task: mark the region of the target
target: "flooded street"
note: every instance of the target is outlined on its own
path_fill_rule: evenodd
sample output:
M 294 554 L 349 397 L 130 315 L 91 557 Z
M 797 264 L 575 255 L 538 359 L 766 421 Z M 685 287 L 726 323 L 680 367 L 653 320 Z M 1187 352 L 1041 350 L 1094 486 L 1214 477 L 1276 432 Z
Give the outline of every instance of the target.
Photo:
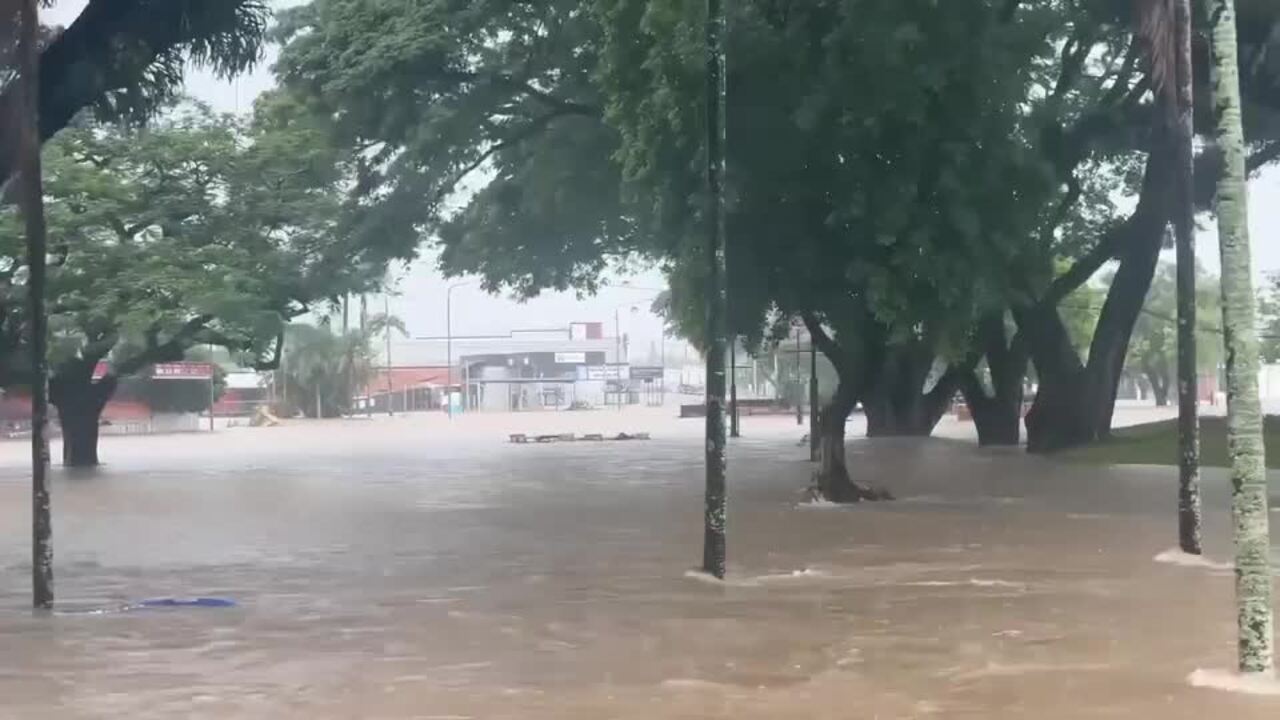
M 1174 469 L 1075 467 L 943 440 L 851 442 L 849 464 L 861 478 L 890 486 L 901 498 L 894 503 L 838 508 L 803 504 L 810 468 L 790 418 L 749 418 L 732 449 L 730 472 L 729 581 L 721 585 L 685 575 L 701 558 L 701 422 L 676 422 L 652 412 L 549 415 L 335 421 L 187 436 L 109 438 L 103 444 L 104 469 L 94 475 L 55 474 L 56 617 L 33 617 L 29 610 L 29 497 L 21 443 L 0 446 L 0 717 L 7 718 L 860 718 L 1272 718 L 1280 700 L 1191 688 L 1185 678 L 1197 668 L 1231 668 L 1235 657 L 1231 571 L 1156 563 L 1153 557 L 1174 545 Z M 1212 559 L 1230 559 L 1228 493 L 1221 471 L 1206 472 L 1207 546 Z M 511 445 L 507 432 L 536 432 L 649 430 L 650 442 Z M 110 611 L 158 595 L 234 598 L 237 608 Z

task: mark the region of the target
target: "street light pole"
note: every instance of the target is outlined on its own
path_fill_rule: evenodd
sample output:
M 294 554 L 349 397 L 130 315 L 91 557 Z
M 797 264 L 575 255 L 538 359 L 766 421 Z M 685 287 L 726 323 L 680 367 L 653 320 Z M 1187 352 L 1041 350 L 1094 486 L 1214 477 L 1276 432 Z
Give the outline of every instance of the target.
M 729 342 L 730 372 L 730 437 L 735 438 L 740 437 L 738 403 L 736 381 L 737 370 L 736 359 L 736 351 L 737 339 L 735 335 Z
M 46 289 L 47 230 L 45 217 L 39 132 L 39 50 L 37 41 L 39 10 L 36 0 L 23 0 L 18 16 L 17 40 L 19 97 L 22 101 L 18 140 L 21 169 L 19 180 L 20 203 L 26 230 L 26 251 L 28 266 L 27 299 L 30 323 L 30 345 L 33 360 L 31 434 L 32 483 L 32 575 L 33 607 L 39 610 L 51 610 L 54 601 L 52 555 L 51 501 L 48 480 L 49 456 L 47 439 L 48 387 Z
M 723 580 L 726 572 L 726 529 L 727 511 L 726 444 L 724 416 L 725 392 L 725 301 L 725 242 L 726 218 L 724 198 L 725 163 L 725 72 L 724 39 L 725 15 L 722 0 L 706 0 L 705 50 L 706 162 L 707 201 L 705 258 L 707 274 L 705 476 L 703 572 Z
M 810 413 L 810 424 L 809 428 L 810 440 L 811 461 L 819 461 L 820 446 L 819 439 L 819 410 L 816 347 L 811 336 L 810 345 L 810 374 L 809 391 Z
M 454 289 L 471 284 L 476 281 L 463 281 L 448 286 L 446 292 L 446 334 L 447 356 L 447 374 L 445 396 L 447 407 L 447 414 L 450 420 L 454 418 L 454 407 L 452 401 L 453 371 L 452 337 L 451 320 L 451 295 Z
M 800 331 L 797 327 L 796 333 L 795 350 L 795 377 L 796 423 L 798 426 L 803 425 L 803 387 L 801 379 L 801 352 Z
M 389 307 L 389 298 L 384 294 L 384 322 L 386 323 L 385 336 L 386 361 L 387 413 L 389 417 L 394 415 L 392 404 L 393 400 L 392 363 L 390 318 Z

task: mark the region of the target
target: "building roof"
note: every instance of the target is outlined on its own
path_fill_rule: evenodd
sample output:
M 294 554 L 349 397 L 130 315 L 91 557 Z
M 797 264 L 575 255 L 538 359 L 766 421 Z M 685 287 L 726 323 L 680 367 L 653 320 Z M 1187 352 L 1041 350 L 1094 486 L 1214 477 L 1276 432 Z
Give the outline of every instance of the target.
M 443 387 L 448 381 L 448 368 L 441 366 L 394 366 L 389 373 L 387 368 L 376 368 L 369 382 L 361 392 L 362 396 L 386 394 L 389 387 L 391 392 L 430 387 Z
M 530 336 L 516 333 L 510 336 L 460 337 L 452 338 L 452 360 L 456 366 L 464 356 L 487 355 L 514 355 L 547 352 L 604 352 L 609 362 L 615 361 L 618 343 L 614 338 L 582 339 L 548 336 Z M 445 338 L 423 338 L 393 342 L 391 363 L 394 367 L 437 365 L 443 366 L 448 364 L 450 344 Z

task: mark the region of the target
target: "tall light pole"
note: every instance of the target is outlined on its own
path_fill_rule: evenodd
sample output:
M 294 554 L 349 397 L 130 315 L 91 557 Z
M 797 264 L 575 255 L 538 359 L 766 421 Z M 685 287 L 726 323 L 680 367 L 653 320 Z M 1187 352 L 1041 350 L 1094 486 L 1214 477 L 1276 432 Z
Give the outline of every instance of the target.
M 810 413 L 810 425 L 809 429 L 810 441 L 811 461 L 815 462 L 819 460 L 820 445 L 819 440 L 818 382 L 817 373 L 816 347 L 811 336 L 810 341 L 810 372 L 809 391 Z
M 707 309 L 706 368 L 705 485 L 703 571 L 722 580 L 726 572 L 726 517 L 727 513 L 726 444 L 724 415 L 725 393 L 725 241 L 726 219 L 723 187 L 725 176 L 725 95 L 726 87 L 724 45 L 725 15 L 722 0 L 706 0 L 705 38 L 706 68 L 705 86 L 707 211 L 706 215 Z
M 615 318 L 615 373 L 616 402 L 617 410 L 621 413 L 623 405 L 621 390 L 621 365 L 622 361 L 621 352 L 620 312 L 621 306 L 614 308 Z
M 17 49 L 21 98 L 20 139 L 21 173 L 19 190 L 26 231 L 26 245 L 28 268 L 27 296 L 30 319 L 30 343 L 33 360 L 31 457 L 32 461 L 32 566 L 33 607 L 42 610 L 52 609 L 54 600 L 53 592 L 51 502 L 48 481 L 49 454 L 46 434 L 48 406 L 47 320 L 45 303 L 47 231 L 44 211 L 40 140 L 38 130 L 39 85 L 37 76 L 39 53 L 37 42 L 39 9 L 36 0 L 22 0 L 17 31 Z
M 454 416 L 454 408 L 451 395 L 453 384 L 453 364 L 451 318 L 451 295 L 453 290 L 459 287 L 473 284 L 477 281 L 472 280 L 455 283 L 447 287 L 446 294 L 446 333 L 447 355 L 447 370 L 446 391 L 447 413 L 451 420 Z
M 729 341 L 730 374 L 729 379 L 730 393 L 729 397 L 730 417 L 730 438 L 740 438 L 738 402 L 736 380 L 737 372 L 736 355 L 737 338 L 735 334 Z
M 801 369 L 801 337 L 800 330 L 797 326 L 796 334 L 795 349 L 795 385 L 796 415 L 796 423 L 798 426 L 803 425 L 803 389 Z
M 389 299 L 384 291 L 384 321 L 387 325 L 385 332 L 386 365 L 387 411 L 388 416 L 394 416 L 392 404 L 393 398 L 391 332 L 389 306 Z

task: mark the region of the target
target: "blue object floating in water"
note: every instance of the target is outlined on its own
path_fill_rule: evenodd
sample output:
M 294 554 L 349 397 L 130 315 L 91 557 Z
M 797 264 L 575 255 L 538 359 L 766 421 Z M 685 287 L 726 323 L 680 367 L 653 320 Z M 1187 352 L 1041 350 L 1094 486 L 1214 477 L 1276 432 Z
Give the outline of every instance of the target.
M 184 608 L 188 607 L 207 608 L 227 608 L 236 606 L 235 601 L 223 598 L 207 597 L 199 597 L 195 598 L 159 598 L 144 600 L 139 603 L 137 607 L 144 608 Z

